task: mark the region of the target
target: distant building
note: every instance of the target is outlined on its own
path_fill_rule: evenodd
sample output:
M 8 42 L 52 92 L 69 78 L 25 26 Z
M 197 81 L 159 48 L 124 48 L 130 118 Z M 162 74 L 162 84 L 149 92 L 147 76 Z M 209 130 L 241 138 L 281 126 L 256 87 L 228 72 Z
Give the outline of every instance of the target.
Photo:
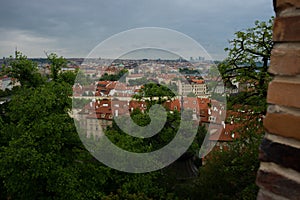
M 11 90 L 13 87 L 18 86 L 21 84 L 18 82 L 13 81 L 13 79 L 9 77 L 5 76 L 1 77 L 0 78 L 0 90 L 4 90 L 3 91 L 7 89 Z
M 121 116 L 128 115 L 135 109 L 139 109 L 143 112 L 147 107 L 144 101 L 124 101 L 104 99 L 101 100 L 96 100 L 92 101 L 86 105 L 84 107 L 78 114 L 79 115 L 75 117 L 80 120 L 79 121 L 80 128 L 83 130 L 87 138 L 93 137 L 96 138 L 103 136 L 104 132 L 103 132 L 107 127 L 112 125 L 113 117 L 117 117 Z
M 143 74 L 129 74 L 131 75 L 127 75 L 125 78 L 126 82 L 126 84 L 129 84 L 130 79 L 131 80 L 135 80 L 140 79 L 146 76 Z
M 201 80 L 193 79 L 188 83 L 187 83 L 180 81 L 176 82 L 178 83 L 178 87 L 179 93 L 180 95 L 187 96 L 187 95 L 192 93 L 197 97 L 208 97 L 209 94 L 208 91 L 207 85 L 206 85 L 204 80 Z

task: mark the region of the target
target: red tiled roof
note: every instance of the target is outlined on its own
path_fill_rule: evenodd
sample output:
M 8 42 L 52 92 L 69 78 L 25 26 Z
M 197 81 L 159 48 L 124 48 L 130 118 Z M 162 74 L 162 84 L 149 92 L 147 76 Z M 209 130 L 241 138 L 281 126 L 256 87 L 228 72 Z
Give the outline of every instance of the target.
M 212 128 L 211 129 L 215 128 L 215 129 L 219 130 L 222 129 L 220 135 L 218 130 L 217 132 L 218 133 L 214 133 L 210 135 L 209 140 L 214 141 L 231 141 L 239 137 L 240 137 L 240 135 L 237 131 L 240 126 L 241 128 L 241 124 L 226 124 L 224 129 L 223 125 L 216 125 Z
M 200 80 L 198 79 L 192 79 L 192 82 L 199 84 L 204 84 L 205 81 L 201 79 Z

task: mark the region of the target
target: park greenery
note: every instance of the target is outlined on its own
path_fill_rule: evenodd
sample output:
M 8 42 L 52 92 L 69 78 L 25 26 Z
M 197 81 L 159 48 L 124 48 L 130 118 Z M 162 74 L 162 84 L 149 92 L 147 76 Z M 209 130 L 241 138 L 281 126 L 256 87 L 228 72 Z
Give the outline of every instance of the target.
M 60 68 L 67 66 L 67 60 L 54 54 L 47 55 L 50 65 L 50 76 L 42 76 L 38 71 L 37 64 L 18 51 L 15 56 L 9 58 L 2 72 L 20 83 L 20 86 L 15 87 L 10 91 L 1 92 L 1 97 L 9 97 L 9 101 L 0 105 L 0 199 L 99 199 L 110 200 L 127 199 L 131 200 L 154 199 L 256 199 L 257 189 L 255 182 L 256 173 L 259 164 L 258 157 L 258 148 L 263 132 L 262 124 L 256 115 L 252 116 L 253 120 L 247 120 L 240 129 L 241 138 L 235 140 L 231 143 L 226 151 L 215 151 L 210 154 L 204 165 L 198 164 L 199 172 L 197 177 L 183 180 L 174 178 L 169 167 L 154 172 L 141 174 L 133 174 L 117 171 L 106 166 L 95 159 L 84 147 L 75 128 L 74 121 L 69 114 L 72 105 L 72 87 L 78 72 L 60 72 Z M 247 104 L 248 108 L 257 109 L 263 113 L 265 106 L 266 91 L 270 76 L 267 72 L 272 44 L 271 37 L 272 19 L 268 22 L 256 22 L 254 27 L 246 30 L 237 32 L 228 49 L 229 57 L 218 65 L 225 82 L 230 82 L 234 79 L 251 84 L 251 89 L 229 99 L 232 108 L 237 104 Z M 146 152 L 161 148 L 173 138 L 180 123 L 180 112 L 168 113 L 166 125 L 152 140 L 148 139 L 134 138 L 123 132 L 115 123 L 106 130 L 105 134 L 116 144 L 122 148 L 132 151 L 141 151 Z M 162 98 L 157 100 L 153 97 L 175 97 L 173 93 L 166 87 L 153 83 L 145 85 L 135 98 L 149 98 L 150 103 L 163 103 Z M 196 137 L 188 152 L 196 156 L 206 134 L 205 128 L 197 125 L 198 131 Z M 141 126 L 145 126 L 151 122 L 147 111 L 134 110 L 131 115 L 134 122 Z M 104 80 L 117 80 L 127 72 L 122 70 L 117 76 L 105 75 Z M 78 106 L 84 105 L 87 101 L 77 102 Z
M 172 88 L 168 88 L 167 86 L 155 83 L 156 82 L 149 82 L 151 83 L 144 84 L 138 93 L 133 96 L 135 98 L 140 100 L 142 99 L 146 99 L 146 102 L 151 105 L 157 103 L 161 104 L 162 103 L 167 100 L 169 100 L 175 97 L 176 90 L 172 92 Z
M 126 74 L 127 72 L 128 74 L 128 70 L 124 69 L 120 70 L 117 74 L 110 74 L 104 73 L 99 80 L 102 81 L 106 80 L 109 81 L 117 81 L 122 80 L 122 79 Z

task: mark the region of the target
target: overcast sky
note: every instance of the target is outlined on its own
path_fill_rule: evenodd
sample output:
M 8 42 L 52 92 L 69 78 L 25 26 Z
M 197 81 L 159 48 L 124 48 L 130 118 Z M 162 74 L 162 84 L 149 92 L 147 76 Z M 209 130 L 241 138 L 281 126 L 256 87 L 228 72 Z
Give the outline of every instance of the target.
M 134 28 L 147 27 L 161 27 L 175 30 L 187 35 L 203 46 L 214 59 L 223 59 L 226 55 L 224 48 L 228 46 L 228 40 L 233 37 L 234 32 L 253 26 L 255 20 L 267 20 L 274 15 L 272 4 L 272 0 L 105 0 L 2 0 L 0 10 L 0 57 L 6 57 L 13 54 L 16 47 L 29 57 L 45 57 L 44 51 L 53 52 L 65 57 L 86 57 L 99 43 L 113 35 L 126 30 Z

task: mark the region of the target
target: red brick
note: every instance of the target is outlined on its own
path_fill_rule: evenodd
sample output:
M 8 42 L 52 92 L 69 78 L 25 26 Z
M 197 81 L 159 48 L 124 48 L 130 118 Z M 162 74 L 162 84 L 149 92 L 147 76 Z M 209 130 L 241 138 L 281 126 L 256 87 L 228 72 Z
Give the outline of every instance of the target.
M 298 0 L 276 0 L 275 3 L 274 7 L 276 12 L 279 13 L 284 10 L 289 9 L 295 9 L 300 8 L 300 1 Z
M 285 17 L 279 17 L 275 18 L 273 32 L 273 41 L 277 42 L 300 41 L 300 16 L 289 16 Z
M 282 44 L 280 45 L 275 45 L 272 51 L 271 57 L 271 61 L 270 65 L 269 72 L 276 75 L 296 75 L 300 74 L 300 64 L 299 66 L 300 60 L 300 43 L 299 46 L 294 44 L 293 45 L 289 44 Z
M 260 190 L 257 196 L 257 200 L 273 200 L 273 198 L 269 196 L 262 192 L 260 191 L 262 190 Z
M 299 133 L 300 127 L 300 116 L 295 116 L 290 114 L 282 113 L 267 113 L 266 117 L 264 120 L 264 126 L 267 131 L 276 135 L 278 135 L 295 139 L 300 140 L 300 131 Z
M 300 172 L 300 149 L 283 144 L 275 142 L 272 141 L 265 138 L 264 138 L 260 147 L 259 159 L 262 161 L 267 162 L 272 162 L 285 167 L 286 168 L 290 168 L 299 172 Z
M 295 80 L 291 81 L 286 80 L 278 80 L 274 79 L 269 85 L 268 91 L 267 102 L 269 103 L 287 106 L 291 107 L 300 108 L 300 82 Z
M 258 171 L 258 172 L 256 181 L 257 185 L 266 190 L 273 193 L 287 198 L 293 200 L 299 200 L 300 198 L 300 185 L 299 183 L 289 179 L 285 177 L 274 172 L 269 172 L 261 170 Z
M 257 196 L 257 200 L 283 200 L 283 197 L 267 192 L 261 189 L 260 189 Z

